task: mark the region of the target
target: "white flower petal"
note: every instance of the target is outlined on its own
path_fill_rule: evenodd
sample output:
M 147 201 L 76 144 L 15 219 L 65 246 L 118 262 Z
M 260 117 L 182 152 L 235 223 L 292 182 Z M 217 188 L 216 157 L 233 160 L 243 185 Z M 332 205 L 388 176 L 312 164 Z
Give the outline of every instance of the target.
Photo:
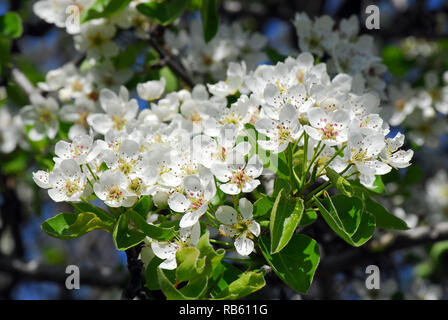
M 253 215 L 253 205 L 249 200 L 245 198 L 241 198 L 239 201 L 239 209 L 242 216 L 245 220 L 249 221 L 252 219 Z
M 243 236 L 236 239 L 234 244 L 236 249 L 238 253 L 239 254 L 243 256 L 247 256 L 251 253 L 252 253 L 254 249 L 254 245 L 253 241 L 244 236 Z
M 179 193 L 173 193 L 175 194 L 171 195 L 168 201 L 168 204 L 173 211 L 178 212 L 185 212 L 190 206 L 190 200 L 189 200 L 183 195 Z
M 238 222 L 237 215 L 237 211 L 233 208 L 229 206 L 224 205 L 219 207 L 216 212 L 216 218 L 222 223 L 227 225 L 231 225 L 236 223 Z

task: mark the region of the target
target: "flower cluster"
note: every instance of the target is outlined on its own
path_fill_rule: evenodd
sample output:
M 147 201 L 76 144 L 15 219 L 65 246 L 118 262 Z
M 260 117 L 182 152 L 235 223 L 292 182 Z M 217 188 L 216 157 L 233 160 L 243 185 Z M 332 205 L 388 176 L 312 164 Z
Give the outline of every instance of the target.
M 165 40 L 175 52 L 181 56 L 184 63 L 193 74 L 202 76 L 206 75 L 212 80 L 217 80 L 222 79 L 225 74 L 228 62 L 245 61 L 249 69 L 252 70 L 260 63 L 266 62 L 268 58 L 264 51 L 267 44 L 267 38 L 263 35 L 259 33 L 251 33 L 243 30 L 240 24 L 234 23 L 231 25 L 221 25 L 217 34 L 210 42 L 206 43 L 202 35 L 202 25 L 200 20 L 196 19 L 191 21 L 188 32 L 184 28 L 177 33 L 169 31 L 165 32 Z
M 352 77 L 341 73 L 331 79 L 323 63 L 315 64 L 312 54 L 304 53 L 295 58 L 287 58 L 285 62 L 274 66 L 263 65 L 247 75 L 244 63 L 230 64 L 226 81 L 205 85 L 196 85 L 191 91 L 183 90 L 164 95 L 165 79 L 143 83 L 136 86 L 139 97 L 150 102 L 151 108 L 140 111 L 136 100 L 130 98 L 128 90 L 122 86 L 118 94 L 108 89 L 102 89 L 99 94 L 100 109 L 91 112 L 84 118 L 90 133 L 77 135 L 69 142 L 59 141 L 56 145 L 53 172 L 37 171 L 33 178 L 40 187 L 48 189 L 50 197 L 55 201 L 81 201 L 93 194 L 110 207 L 132 207 L 141 196 L 152 195 L 159 207 L 168 206 L 172 212 L 180 214 L 179 226 L 183 236 L 171 244 L 152 244 L 155 254 L 166 260 L 166 268 L 173 267 L 173 250 L 194 242 L 193 232 L 202 217 L 212 215 L 214 223 L 220 223 L 220 233 L 235 239 L 235 245 L 239 254 L 248 255 L 254 250 L 252 239 L 260 234 L 260 226 L 252 220 L 252 205 L 245 197 L 239 200 L 239 215 L 235 208 L 224 206 L 215 209 L 211 203 L 218 191 L 234 197 L 254 191 L 260 184 L 260 178 L 265 165 L 250 143 L 244 140 L 248 126 L 254 126 L 258 134 L 257 145 L 275 155 L 295 146 L 307 148 L 309 164 L 317 163 L 316 177 L 325 177 L 327 166 L 339 172 L 348 172 L 352 178 L 358 177 L 365 186 L 372 186 L 375 176 L 385 174 L 393 168 L 407 167 L 414 152 L 399 150 L 404 141 L 404 136 L 399 134 L 393 138 L 386 138 L 388 127 L 378 115 L 379 98 L 369 93 L 358 95 L 351 92 Z M 53 99 L 36 100 L 35 107 L 44 110 L 57 106 Z M 237 93 L 239 97 L 232 103 L 226 98 Z M 48 119 L 48 129 L 52 132 L 52 122 Z M 36 116 L 34 109 L 29 112 Z M 43 110 L 38 116 L 43 118 Z
M 338 27 L 334 28 L 335 22 L 331 17 L 326 15 L 316 18 L 313 22 L 306 13 L 297 13 L 294 22 L 297 31 L 300 49 L 304 52 L 310 52 L 320 57 L 327 55 L 330 57 L 328 61 L 329 74 L 345 73 L 349 74 L 354 78 L 352 90 L 357 93 L 362 93 L 366 88 L 379 94 L 382 99 L 386 98 L 385 92 L 386 84 L 381 76 L 386 72 L 386 68 L 382 63 L 380 57 L 376 55 L 375 50 L 374 40 L 372 36 L 358 34 L 360 29 L 358 18 L 354 15 L 347 19 L 342 19 Z
M 435 149 L 440 146 L 440 135 L 448 133 L 448 124 L 445 117 L 448 113 L 448 71 L 443 74 L 443 81 L 440 81 L 438 73 L 429 70 L 424 77 L 424 87 L 413 89 L 406 81 L 398 85 L 391 85 L 388 89 L 389 97 L 389 101 L 384 108 L 384 116 L 392 126 L 403 126 L 409 129 L 408 136 L 416 145 L 420 146 L 424 145 L 430 148 Z

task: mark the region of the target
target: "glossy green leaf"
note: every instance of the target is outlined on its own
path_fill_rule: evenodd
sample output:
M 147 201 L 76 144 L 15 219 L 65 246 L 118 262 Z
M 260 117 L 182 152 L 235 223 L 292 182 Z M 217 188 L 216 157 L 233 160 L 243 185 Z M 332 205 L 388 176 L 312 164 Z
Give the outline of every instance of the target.
M 145 271 L 146 276 L 145 279 L 146 281 L 145 286 L 150 290 L 160 290 L 160 286 L 159 283 L 157 270 L 159 265 L 164 261 L 156 256 L 150 260 L 150 261 L 146 268 L 146 273 Z
M 284 194 L 287 195 L 291 192 L 291 186 L 288 180 L 277 178 L 274 182 L 274 188 L 271 198 L 272 198 L 274 202 L 282 188 L 284 190 Z
M 213 275 L 209 279 L 209 288 L 212 288 L 210 293 L 213 299 L 215 297 L 219 294 L 229 286 L 229 284 L 238 279 L 243 272 L 232 264 L 224 261 L 221 261 L 219 265 L 215 269 Z
M 232 300 L 239 299 L 259 290 L 263 288 L 266 283 L 262 272 L 258 271 L 248 271 L 250 272 L 245 272 L 237 279 L 231 283 L 222 291 L 214 299 L 225 300 Z
M 181 289 L 177 289 L 171 281 L 167 277 L 162 269 L 158 268 L 157 270 L 159 285 L 168 300 L 194 300 L 201 299 L 207 292 L 208 277 L 199 277 L 189 281 L 186 286 Z
M 113 215 L 89 202 L 80 202 L 78 203 L 71 203 L 72 207 L 74 208 L 76 213 L 88 212 L 92 212 L 100 218 L 103 223 L 109 227 L 113 228 L 114 224 L 116 220 Z
M 389 229 L 404 230 L 408 230 L 409 228 L 406 223 L 406 222 L 399 218 L 394 215 L 387 210 L 379 203 L 370 198 L 369 192 L 362 187 L 355 187 L 355 195 L 363 201 L 365 210 L 374 216 L 376 223 L 376 227 L 380 228 Z
M 347 180 L 342 176 L 334 170 L 329 167 L 328 167 L 324 170 L 326 170 L 326 174 L 328 178 L 329 178 L 331 182 L 338 190 L 340 192 L 345 195 L 349 197 L 352 197 L 354 192 L 352 187 L 349 181 Z
M 93 213 L 87 212 L 78 214 L 74 213 L 61 213 L 56 216 L 45 221 L 41 226 L 42 230 L 51 236 L 61 239 L 72 239 L 80 237 L 92 230 L 97 229 L 102 229 L 110 232 L 111 230 L 107 228 L 97 216 Z
M 374 187 L 369 189 L 370 190 L 375 193 L 380 194 L 384 194 L 385 190 L 385 187 L 383 182 L 381 176 L 377 175 L 373 184 Z
M 146 236 L 145 234 L 141 232 L 134 229 L 129 228 L 129 223 L 128 218 L 126 214 L 121 214 L 117 222 L 113 231 L 113 237 L 114 243 L 117 249 L 123 251 L 135 246 L 144 240 Z M 136 212 L 135 215 L 139 215 Z
M 288 243 L 292 237 L 303 215 L 304 209 L 304 203 L 302 198 L 292 199 L 287 198 L 283 188 L 278 194 L 271 212 L 270 223 L 271 245 L 271 253 L 276 253 L 282 250 Z
M 356 198 L 350 198 L 343 195 L 339 195 L 333 199 L 327 198 L 324 200 L 325 206 L 315 197 L 314 197 L 320 212 L 327 223 L 332 229 L 342 237 L 349 237 L 354 234 L 359 226 L 363 209 L 363 205 L 361 200 Z
M 306 293 L 313 280 L 314 275 L 320 260 L 320 254 L 317 242 L 308 236 L 301 234 L 295 234 L 286 247 L 278 253 L 274 254 L 269 253 L 270 244 L 268 238 L 260 238 L 258 242 L 260 248 L 263 255 L 278 277 L 289 286 L 296 291 L 300 293 Z
M 151 197 L 147 195 L 148 196 L 142 196 L 137 203 L 133 208 L 133 210 L 139 214 L 140 214 L 145 220 L 149 212 L 153 206 L 153 203 Z
M 177 266 L 176 271 L 176 279 L 180 282 L 190 280 L 202 275 L 204 270 L 206 261 L 206 257 L 199 258 L 200 252 L 197 248 L 191 247 L 183 248 L 176 253 Z
M 375 217 L 376 225 L 379 228 L 391 229 L 402 230 L 408 230 L 409 228 L 405 221 L 402 220 L 386 210 L 382 205 L 369 198 L 364 201 L 365 206 L 365 210 L 370 213 Z
M 254 210 L 253 214 L 255 218 L 261 217 L 269 213 L 274 205 L 274 201 L 269 197 L 265 195 L 264 195 L 260 198 L 253 204 Z
M 364 210 L 363 202 L 358 198 L 350 198 L 341 194 L 331 198 L 327 197 L 322 204 L 315 196 L 314 198 L 317 206 L 324 219 L 333 231 L 348 243 L 353 246 L 357 247 L 363 244 L 370 239 L 373 234 L 375 227 L 375 220 L 373 215 Z
M 225 250 L 223 249 L 214 250 L 213 246 L 210 243 L 209 238 L 209 234 L 208 229 L 200 238 L 196 247 L 200 252 L 199 259 L 205 257 L 205 266 L 203 274 L 207 276 L 211 276 L 216 268 L 219 264 L 223 258 L 225 254 Z
M 315 222 L 317 218 L 317 214 L 316 211 L 310 209 L 305 211 L 301 220 L 300 219 L 299 227 L 305 227 Z
M 132 210 L 128 210 L 125 214 L 129 217 L 129 221 L 131 222 L 148 237 L 161 241 L 167 241 L 174 237 L 174 228 L 165 228 L 157 226 L 147 223 L 145 219 L 141 215 L 136 212 Z

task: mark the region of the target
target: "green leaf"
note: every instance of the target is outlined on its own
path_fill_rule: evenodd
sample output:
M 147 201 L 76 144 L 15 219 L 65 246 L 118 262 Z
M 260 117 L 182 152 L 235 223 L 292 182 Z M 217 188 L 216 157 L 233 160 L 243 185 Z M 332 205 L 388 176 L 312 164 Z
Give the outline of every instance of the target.
M 205 266 L 203 274 L 207 276 L 211 276 L 216 268 L 219 264 L 223 258 L 225 254 L 225 249 L 219 249 L 215 251 L 209 240 L 209 231 L 207 230 L 200 238 L 196 247 L 200 252 L 199 259 L 205 257 L 206 261 L 205 262 Z
M 214 298 L 229 286 L 229 284 L 238 279 L 243 272 L 239 269 L 230 263 L 223 261 L 221 261 L 217 268 L 216 267 L 212 276 L 209 280 L 209 288 L 211 288 L 211 296 Z
M 114 224 L 116 220 L 113 216 L 104 210 L 96 206 L 89 202 L 81 202 L 77 203 L 71 203 L 72 207 L 74 208 L 76 213 L 89 212 L 91 212 L 97 215 L 105 225 L 113 229 Z
M 364 203 L 365 210 L 374 216 L 376 223 L 376 227 L 381 228 L 387 229 L 406 230 L 410 229 L 405 222 L 391 213 L 387 210 L 379 203 L 370 198 L 369 193 L 362 187 L 357 187 L 354 189 L 357 197 L 361 199 Z
M 282 251 L 272 255 L 269 250 L 270 244 L 268 239 L 264 238 L 260 238 L 258 243 L 262 253 L 266 260 L 280 279 L 297 292 L 302 293 L 306 293 L 313 280 L 314 274 L 319 263 L 320 259 L 320 254 L 318 244 L 314 239 L 302 234 L 296 234 Z
M 206 257 L 199 258 L 200 252 L 197 248 L 191 247 L 183 248 L 176 253 L 177 266 L 176 271 L 176 279 L 180 282 L 190 280 L 202 275 L 205 267 Z
M 147 223 L 145 219 L 138 213 L 132 210 L 128 210 L 125 215 L 129 217 L 129 221 L 131 222 L 148 237 L 161 241 L 167 241 L 174 237 L 174 228 L 164 228 Z
M 323 205 L 315 196 L 314 198 L 321 214 L 332 230 L 348 243 L 353 246 L 357 247 L 363 244 L 370 239 L 373 234 L 375 227 L 375 220 L 373 215 L 364 210 L 364 205 L 360 198 L 351 198 L 341 194 L 331 198 L 326 198 Z
M 216 34 L 218 30 L 219 25 L 218 10 L 217 6 L 218 0 L 203 0 L 202 3 L 201 14 L 204 38 L 206 43 L 210 41 Z
M 9 12 L 4 15 L 0 17 L 0 36 L 5 37 L 3 38 L 14 39 L 19 38 L 22 34 L 22 21 L 20 17 L 17 13 L 13 12 Z
M 61 239 L 72 239 L 80 237 L 85 234 L 92 230 L 97 229 L 102 229 L 110 232 L 111 230 L 107 228 L 97 216 L 93 213 L 87 212 L 78 214 L 74 213 L 61 213 L 56 216 L 45 221 L 41 226 L 42 230 L 51 236 Z
M 147 215 L 153 206 L 153 203 L 151 197 L 147 195 L 148 196 L 142 196 L 137 203 L 133 208 L 133 210 L 140 214 L 145 220 L 147 216 Z
M 352 245 L 357 247 L 362 245 L 368 241 L 372 236 L 374 232 L 376 225 L 375 217 L 373 215 L 366 211 L 364 211 L 362 215 L 361 221 L 357 231 L 356 232 L 351 238 L 353 242 L 353 244 Z
M 197 300 L 202 298 L 206 294 L 208 281 L 208 277 L 199 277 L 195 279 L 188 282 L 186 286 L 179 290 L 175 287 L 173 283 L 169 280 L 162 269 L 157 268 L 158 279 L 159 281 L 159 285 L 168 300 Z
M 264 195 L 256 201 L 253 206 L 254 206 L 254 212 L 253 214 L 255 218 L 261 217 L 265 215 L 270 212 L 274 204 L 274 201 L 269 197 L 266 195 Z
M 167 93 L 172 92 L 178 90 L 179 86 L 179 81 L 176 75 L 172 72 L 170 68 L 166 67 L 163 67 L 159 72 L 159 78 L 164 77 L 166 81 L 165 92 Z
M 113 238 L 115 246 L 118 250 L 123 251 L 135 246 L 144 240 L 146 236 L 145 234 L 141 232 L 134 229 L 130 229 L 128 219 L 126 214 L 121 214 L 117 222 L 113 231 Z M 139 215 L 136 212 L 135 215 Z
M 305 211 L 301 220 L 300 219 L 299 227 L 305 227 L 313 223 L 314 223 L 317 218 L 317 214 L 316 211 L 310 209 Z
M 391 229 L 402 230 L 409 230 L 409 228 L 405 221 L 402 220 L 386 210 L 382 205 L 369 198 L 364 201 L 365 206 L 365 210 L 370 213 L 375 217 L 376 225 L 379 228 Z
M 330 180 L 333 185 L 343 194 L 349 197 L 352 197 L 354 193 L 351 185 L 350 182 L 334 170 L 329 167 L 328 167 L 324 170 L 326 170 L 326 174 L 327 176 Z
M 80 17 L 81 23 L 84 23 L 91 20 L 101 18 L 106 18 L 116 14 L 123 10 L 132 0 L 96 0 L 91 6 L 82 12 Z
M 154 256 L 150 261 L 146 269 L 146 280 L 145 286 L 150 290 L 160 290 L 160 286 L 159 283 L 157 270 L 159 265 L 164 261 L 156 256 Z
M 323 206 L 321 202 L 315 197 L 319 209 L 327 224 L 337 233 L 342 237 L 342 234 L 349 237 L 354 234 L 359 226 L 363 209 L 363 204 L 361 200 L 357 198 L 352 198 L 342 195 L 338 195 L 332 198 L 326 198 L 324 202 L 327 206 Z
M 220 205 L 226 200 L 227 196 L 220 188 L 217 188 L 215 196 L 210 201 L 213 206 L 218 206 Z
M 288 243 L 292 237 L 303 215 L 304 209 L 304 204 L 303 199 L 299 198 L 294 200 L 287 198 L 283 188 L 279 193 L 275 201 L 271 214 L 270 224 L 271 244 L 271 253 L 276 253 L 282 250 Z
M 250 272 L 245 272 L 236 280 L 231 283 L 222 291 L 214 299 L 225 300 L 232 300 L 239 299 L 259 290 L 264 287 L 266 283 L 263 274 L 259 271 L 248 271 Z
M 162 3 L 154 2 L 144 3 L 137 5 L 137 10 L 155 21 L 165 26 L 171 23 L 180 16 L 181 16 L 187 7 L 190 1 L 182 0 L 167 0 Z
M 289 194 L 291 191 L 291 187 L 290 182 L 284 179 L 278 178 L 274 180 L 274 188 L 271 198 L 272 198 L 274 202 L 275 200 L 282 189 L 284 190 L 285 195 Z
M 385 191 L 385 187 L 383 182 L 381 176 L 377 175 L 373 184 L 373 188 L 366 188 L 372 192 L 378 194 L 383 194 Z

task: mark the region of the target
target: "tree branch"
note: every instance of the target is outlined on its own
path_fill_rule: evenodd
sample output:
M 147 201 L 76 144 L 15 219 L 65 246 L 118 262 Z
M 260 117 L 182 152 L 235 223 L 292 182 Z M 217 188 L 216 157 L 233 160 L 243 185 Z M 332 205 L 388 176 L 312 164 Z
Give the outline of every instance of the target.
M 444 222 L 434 226 L 424 226 L 415 228 L 411 230 L 394 232 L 390 241 L 390 244 L 380 251 L 374 251 L 377 243 L 371 241 L 366 247 L 362 248 L 351 249 L 333 256 L 328 257 L 323 259 L 318 269 L 318 274 L 326 274 L 343 271 L 354 267 L 352 266 L 359 265 L 376 257 L 378 257 L 396 251 L 410 248 L 421 245 L 431 244 L 442 241 L 448 240 L 448 222 Z
M 36 261 L 26 262 L 18 259 L 2 256 L 0 259 L 0 271 L 19 275 L 22 280 L 39 281 L 48 281 L 58 283 L 64 285 L 68 274 L 65 273 L 65 268 L 62 266 L 40 264 Z M 126 277 L 125 274 L 114 272 L 109 268 L 80 268 L 80 281 L 81 285 L 88 285 L 102 287 L 117 287 L 122 286 L 125 282 Z
M 195 82 L 187 71 L 178 57 L 171 54 L 166 51 L 157 41 L 154 36 L 151 32 L 149 40 L 150 45 L 157 51 L 160 56 L 160 58 L 164 60 L 167 66 L 171 68 L 173 72 L 177 74 L 188 86 L 193 87 L 195 86 Z
M 140 244 L 134 247 L 127 249 L 126 252 L 128 269 L 130 274 L 130 277 L 127 285 L 123 292 L 122 297 L 123 300 L 131 300 L 135 298 L 135 297 L 139 295 L 142 289 L 142 273 L 144 268 L 144 264 L 139 258 L 140 253 L 142 248 L 142 242 Z
M 13 79 L 22 90 L 28 95 L 30 95 L 34 93 L 40 93 L 40 90 L 33 85 L 26 76 L 26 75 L 22 73 L 19 69 L 15 68 L 11 70 L 11 74 Z

